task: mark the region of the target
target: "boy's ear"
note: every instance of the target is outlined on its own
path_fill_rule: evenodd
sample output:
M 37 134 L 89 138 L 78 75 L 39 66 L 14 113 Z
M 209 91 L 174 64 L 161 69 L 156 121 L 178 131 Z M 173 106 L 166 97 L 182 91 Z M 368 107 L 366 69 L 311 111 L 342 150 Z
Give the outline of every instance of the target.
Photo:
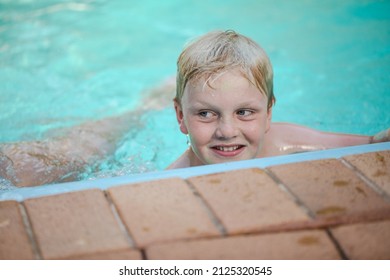
M 267 112 L 266 130 L 264 131 L 268 132 L 270 128 L 272 117 L 272 107 L 270 107 Z
M 176 114 L 176 116 L 180 129 L 180 131 L 184 134 L 188 134 L 188 131 L 184 121 L 184 117 L 183 113 L 182 108 L 178 101 L 175 98 L 174 102 L 174 106 Z

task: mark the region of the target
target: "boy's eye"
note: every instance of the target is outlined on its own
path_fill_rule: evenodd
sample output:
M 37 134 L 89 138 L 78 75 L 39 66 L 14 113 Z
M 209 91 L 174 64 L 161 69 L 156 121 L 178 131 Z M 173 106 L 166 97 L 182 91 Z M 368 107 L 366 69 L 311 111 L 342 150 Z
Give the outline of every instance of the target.
M 199 116 L 203 118 L 211 118 L 216 114 L 214 114 L 210 111 L 202 111 L 198 113 Z
M 249 116 L 254 113 L 253 112 L 253 111 L 246 109 L 241 109 L 243 110 L 238 110 L 237 113 L 237 115 L 247 117 L 245 116 Z

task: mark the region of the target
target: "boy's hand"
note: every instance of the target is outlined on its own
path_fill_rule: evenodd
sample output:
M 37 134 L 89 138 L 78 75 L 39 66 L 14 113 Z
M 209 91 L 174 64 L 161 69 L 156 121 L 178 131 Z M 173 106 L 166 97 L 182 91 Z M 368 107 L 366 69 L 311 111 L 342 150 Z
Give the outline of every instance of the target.
M 390 128 L 387 129 L 382 131 L 378 133 L 371 137 L 370 142 L 371 143 L 377 143 L 390 141 Z

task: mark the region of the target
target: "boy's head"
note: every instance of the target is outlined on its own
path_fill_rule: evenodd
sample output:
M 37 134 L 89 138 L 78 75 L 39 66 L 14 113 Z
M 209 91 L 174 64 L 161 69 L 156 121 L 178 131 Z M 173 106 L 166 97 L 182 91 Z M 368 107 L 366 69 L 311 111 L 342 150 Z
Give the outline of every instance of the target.
M 224 32 L 211 32 L 201 37 L 185 48 L 178 60 L 177 87 L 177 93 L 174 102 L 177 119 L 181 132 L 188 136 L 191 146 L 188 155 L 191 166 L 256 158 L 261 155 L 265 136 L 269 129 L 274 99 L 273 94 L 272 69 L 269 59 L 265 53 L 255 42 L 248 38 L 231 31 Z
M 179 56 L 177 63 L 177 83 L 175 100 L 180 104 L 186 87 L 188 83 L 197 81 L 201 79 L 208 81 L 211 76 L 227 71 L 235 69 L 239 69 L 243 76 L 256 86 L 262 94 L 266 95 L 268 102 L 267 106 L 269 110 L 274 103 L 275 99 L 273 91 L 273 72 L 271 63 L 265 51 L 255 42 L 247 37 L 230 30 L 226 31 L 216 31 L 208 33 L 200 37 L 188 45 Z

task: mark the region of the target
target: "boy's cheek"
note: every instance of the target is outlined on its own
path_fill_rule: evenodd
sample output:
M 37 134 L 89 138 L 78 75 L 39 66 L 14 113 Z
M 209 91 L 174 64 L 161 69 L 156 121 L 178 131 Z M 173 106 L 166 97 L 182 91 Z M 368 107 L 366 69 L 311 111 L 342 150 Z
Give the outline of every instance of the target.
M 202 126 L 192 125 L 189 130 L 189 134 L 191 137 L 193 145 L 194 144 L 199 145 L 203 145 L 211 141 L 211 139 L 213 134 L 212 130 L 208 129 L 204 125 Z

